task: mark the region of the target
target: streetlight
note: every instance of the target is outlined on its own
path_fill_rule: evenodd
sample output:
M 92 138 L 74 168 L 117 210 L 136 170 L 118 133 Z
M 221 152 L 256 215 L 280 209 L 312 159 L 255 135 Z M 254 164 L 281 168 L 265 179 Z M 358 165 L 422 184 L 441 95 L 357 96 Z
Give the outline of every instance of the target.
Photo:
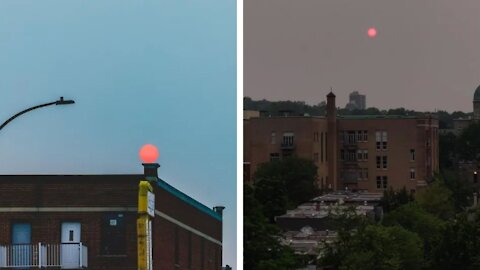
M 67 105 L 76 103 L 72 100 L 64 100 L 63 96 L 62 98 L 61 96 L 60 99 L 56 101 L 39 105 L 26 109 L 16 114 L 3 123 L 0 127 L 0 130 L 6 126 L 6 125 L 19 116 L 23 114 L 33 110 L 36 109 L 52 105 Z

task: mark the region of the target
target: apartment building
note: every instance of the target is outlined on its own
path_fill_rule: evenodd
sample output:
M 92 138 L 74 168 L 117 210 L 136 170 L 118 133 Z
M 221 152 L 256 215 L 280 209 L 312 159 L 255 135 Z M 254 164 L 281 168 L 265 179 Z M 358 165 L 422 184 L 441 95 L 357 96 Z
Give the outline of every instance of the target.
M 244 181 L 253 182 L 255 171 L 261 163 L 283 158 L 294 155 L 298 157 L 312 160 L 318 168 L 318 187 L 325 189 L 337 190 L 347 188 L 351 190 L 361 190 L 376 192 L 383 190 L 391 186 L 395 189 L 406 187 L 411 193 L 426 185 L 428 181 L 438 169 L 438 120 L 429 114 L 423 117 L 405 116 L 337 116 L 334 93 L 330 92 L 327 96 L 327 113 L 326 117 L 304 116 L 270 117 L 252 117 L 244 120 Z

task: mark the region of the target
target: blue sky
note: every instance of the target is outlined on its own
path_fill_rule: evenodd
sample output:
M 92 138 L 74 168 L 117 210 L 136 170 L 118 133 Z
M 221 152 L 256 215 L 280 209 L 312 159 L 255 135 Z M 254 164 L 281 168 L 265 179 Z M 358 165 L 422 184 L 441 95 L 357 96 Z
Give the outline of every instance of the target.
M 92 174 L 143 173 L 137 150 L 145 143 L 155 144 L 160 150 L 160 177 L 179 189 L 208 206 L 225 205 L 224 228 L 224 264 L 236 264 L 236 46 L 236 4 L 234 0 L 143 1 L 0 1 L 0 123 L 17 112 L 34 105 L 55 100 L 60 96 L 77 101 L 75 105 L 49 107 L 28 113 L 14 121 L 0 132 L 0 174 Z

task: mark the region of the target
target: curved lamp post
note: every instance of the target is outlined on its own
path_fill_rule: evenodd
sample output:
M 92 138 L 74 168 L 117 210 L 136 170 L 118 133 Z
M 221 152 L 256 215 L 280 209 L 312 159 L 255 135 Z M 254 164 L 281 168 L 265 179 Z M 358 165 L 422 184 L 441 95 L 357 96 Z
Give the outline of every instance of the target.
M 39 105 L 26 109 L 16 114 L 7 120 L 0 126 L 0 130 L 6 126 L 6 125 L 19 116 L 30 111 L 40 108 L 52 105 L 67 105 L 76 103 L 72 100 L 64 100 L 63 96 L 62 98 L 61 96 L 60 99 L 56 101 Z

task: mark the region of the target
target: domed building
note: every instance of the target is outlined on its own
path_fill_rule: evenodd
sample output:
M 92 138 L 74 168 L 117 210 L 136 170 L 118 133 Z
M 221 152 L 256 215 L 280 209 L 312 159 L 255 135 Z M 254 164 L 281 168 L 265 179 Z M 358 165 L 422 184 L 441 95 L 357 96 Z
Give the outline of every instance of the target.
M 475 91 L 474 93 L 473 104 L 474 116 L 474 120 L 480 120 L 480 84 Z

